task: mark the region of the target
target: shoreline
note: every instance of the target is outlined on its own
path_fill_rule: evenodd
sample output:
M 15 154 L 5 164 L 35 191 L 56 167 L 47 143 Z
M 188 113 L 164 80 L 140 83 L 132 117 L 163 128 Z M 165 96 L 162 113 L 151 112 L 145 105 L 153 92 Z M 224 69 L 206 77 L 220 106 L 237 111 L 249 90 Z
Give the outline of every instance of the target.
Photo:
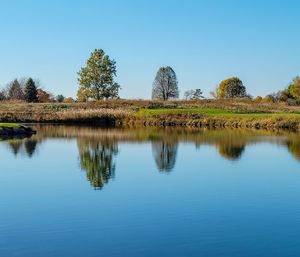
M 258 104 L 252 101 L 238 100 L 212 100 L 190 101 L 176 101 L 164 102 L 140 100 L 109 100 L 89 103 L 56 104 L 58 103 L 37 104 L 17 103 L 13 105 L 10 103 L 0 103 L 0 122 L 30 124 L 71 124 L 75 125 L 84 124 L 101 126 L 124 127 L 132 126 L 153 127 L 188 127 L 211 128 L 243 128 L 266 129 L 275 129 L 300 130 L 300 106 L 289 106 L 281 104 Z
M 22 138 L 29 137 L 37 133 L 36 132 L 36 131 L 31 128 L 20 124 L 10 123 L 1 123 L 0 126 L 0 137 L 3 138 Z
M 270 117 L 263 118 L 243 117 L 203 117 L 196 115 L 170 115 L 168 116 L 160 115 L 153 117 L 138 117 L 134 116 L 130 117 L 119 117 L 115 118 L 104 115 L 92 118 L 66 119 L 62 120 L 58 119 L 37 119 L 39 120 L 31 119 L 19 119 L 3 120 L 6 122 L 20 123 L 29 125 L 40 124 L 51 124 L 89 125 L 103 127 L 132 127 L 136 126 L 141 127 L 175 127 L 198 128 L 241 128 L 264 129 L 282 129 L 299 131 L 300 127 L 300 118 Z M 6 133 L 11 134 L 15 133 L 16 134 L 20 133 L 24 134 L 29 133 L 22 131 L 25 127 L 24 125 L 19 132 L 19 129 L 3 128 L 0 127 L 0 136 Z M 34 134 L 33 130 L 32 134 Z

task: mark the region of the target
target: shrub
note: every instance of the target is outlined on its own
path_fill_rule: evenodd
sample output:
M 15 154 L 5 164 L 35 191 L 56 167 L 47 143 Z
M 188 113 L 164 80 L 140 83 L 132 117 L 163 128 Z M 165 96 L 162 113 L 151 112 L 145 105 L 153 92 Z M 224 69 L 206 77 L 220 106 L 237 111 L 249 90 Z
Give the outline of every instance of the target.
M 300 77 L 297 77 L 289 87 L 289 93 L 296 99 L 300 99 Z
M 261 96 L 257 96 L 254 100 L 254 102 L 258 103 L 262 102 L 263 98 Z
M 296 99 L 288 98 L 286 101 L 287 104 L 291 106 L 297 105 L 297 100 Z
M 38 89 L 37 92 L 37 96 L 38 102 L 43 103 L 50 102 L 50 94 L 47 92 L 41 89 Z
M 266 95 L 263 99 L 263 102 L 270 103 L 275 103 L 276 101 L 276 99 L 274 95 L 272 94 L 268 94 L 270 95 Z
M 65 98 L 63 95 L 57 95 L 56 97 L 56 101 L 60 103 L 64 102 Z
M 66 103 L 74 103 L 75 101 L 72 97 L 68 97 L 66 98 L 65 98 L 63 102 Z
M 184 98 L 187 100 L 198 100 L 204 98 L 203 95 L 203 93 L 201 89 L 197 89 L 193 90 L 189 90 L 184 93 Z

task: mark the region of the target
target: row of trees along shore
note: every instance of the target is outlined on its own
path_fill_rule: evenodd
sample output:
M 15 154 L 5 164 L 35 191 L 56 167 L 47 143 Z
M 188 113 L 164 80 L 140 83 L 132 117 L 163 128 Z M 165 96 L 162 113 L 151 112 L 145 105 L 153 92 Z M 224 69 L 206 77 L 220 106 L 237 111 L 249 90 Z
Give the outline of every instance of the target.
M 54 97 L 51 93 L 43 89 L 40 85 L 39 80 L 35 80 L 31 78 L 22 78 L 20 79 L 15 79 L 7 84 L 5 88 L 0 91 L 0 101 L 6 100 L 19 101 L 25 101 L 29 103 L 36 103 L 59 102 L 67 102 L 74 101 L 70 98 L 66 98 L 62 95 L 58 95 Z
M 79 88 L 77 92 L 77 102 L 85 102 L 94 100 L 113 99 L 119 99 L 119 92 L 121 88 L 119 84 L 115 81 L 117 74 L 116 62 L 112 59 L 101 49 L 95 49 L 91 54 L 84 67 L 82 67 L 78 73 L 78 78 Z M 242 81 L 238 77 L 233 77 L 222 81 L 214 90 L 210 92 L 210 96 L 215 99 L 221 99 L 244 98 L 252 99 L 256 102 L 285 102 L 291 105 L 300 104 L 300 77 L 296 77 L 285 89 L 278 92 L 270 94 L 264 97 L 258 96 L 254 98 L 248 93 Z M 39 80 L 28 79 L 14 80 L 7 85 L 0 93 L 0 100 L 22 100 L 28 102 L 76 102 L 73 98 L 69 97 L 65 98 L 62 94 L 55 97 L 50 93 L 44 90 L 40 85 Z M 179 99 L 179 92 L 177 76 L 174 70 L 169 66 L 159 68 L 155 77 L 152 90 L 152 99 L 165 101 L 175 99 Z M 184 100 L 195 100 L 204 98 L 202 90 L 199 88 L 187 90 L 184 94 Z

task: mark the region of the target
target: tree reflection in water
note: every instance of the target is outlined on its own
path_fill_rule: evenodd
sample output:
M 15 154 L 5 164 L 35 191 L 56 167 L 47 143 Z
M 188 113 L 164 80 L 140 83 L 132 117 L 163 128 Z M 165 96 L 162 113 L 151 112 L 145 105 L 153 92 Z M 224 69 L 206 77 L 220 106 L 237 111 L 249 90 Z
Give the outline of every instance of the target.
M 300 141 L 287 141 L 287 145 L 286 143 L 289 152 L 299 161 L 300 161 Z
M 88 179 L 93 187 L 96 189 L 103 189 L 104 184 L 108 183 L 109 180 L 114 177 L 115 173 L 115 165 L 114 158 L 118 152 L 118 148 L 117 144 L 112 142 L 108 140 L 103 141 L 91 140 L 87 140 L 78 138 L 78 144 L 80 164 L 81 169 L 85 171 Z
M 35 152 L 36 150 L 38 141 L 36 140 L 27 140 L 24 142 L 25 150 L 29 158 L 31 158 Z
M 151 143 L 153 157 L 157 167 L 160 172 L 171 172 L 175 167 L 179 143 L 184 142 L 195 144 L 197 149 L 204 145 L 214 146 L 222 157 L 230 161 L 239 160 L 245 151 L 246 145 L 266 142 L 284 147 L 300 162 L 300 144 L 299 133 L 295 133 L 283 131 L 278 132 L 262 130 L 211 130 L 162 128 L 150 128 L 106 129 L 94 127 L 64 126 L 43 125 L 34 128 L 39 132 L 31 138 L 24 139 L 12 138 L 0 138 L 0 141 L 7 145 L 10 152 L 14 155 L 23 155 L 21 157 L 32 158 L 39 148 L 39 144 L 43 143 L 47 139 L 52 139 L 56 138 L 61 139 L 76 139 L 79 153 L 80 168 L 86 172 L 86 176 L 92 186 L 97 189 L 101 189 L 115 174 L 116 164 L 116 157 L 118 153 L 118 142 L 131 142 L 129 143 L 144 142 Z
M 9 142 L 9 145 L 12 152 L 15 156 L 18 154 L 22 146 L 23 142 L 20 140 L 17 140 Z
M 160 172 L 171 172 L 175 166 L 177 154 L 178 144 L 177 142 L 175 143 L 164 141 L 153 141 L 152 144 L 152 151 L 157 167 Z
M 229 160 L 239 160 L 241 157 L 245 149 L 245 145 L 239 145 L 233 146 L 235 145 L 229 145 L 223 144 L 218 146 L 218 151 L 221 156 Z
M 12 152 L 15 156 L 19 155 L 21 153 L 25 154 L 30 158 L 35 154 L 38 142 L 37 140 L 31 139 L 14 139 L 8 143 Z

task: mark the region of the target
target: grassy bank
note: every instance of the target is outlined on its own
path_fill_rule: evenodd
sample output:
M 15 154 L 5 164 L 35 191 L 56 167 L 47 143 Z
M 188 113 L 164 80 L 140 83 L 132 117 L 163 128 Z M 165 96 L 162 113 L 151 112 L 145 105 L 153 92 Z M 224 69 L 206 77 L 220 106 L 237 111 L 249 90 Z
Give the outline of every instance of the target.
M 6 138 L 23 137 L 32 136 L 30 135 L 35 134 L 35 131 L 29 127 L 24 126 L 20 124 L 12 123 L 0 123 L 0 139 Z
M 275 128 L 300 129 L 300 107 L 296 106 L 289 106 L 283 103 L 257 103 L 251 100 L 212 100 L 190 101 L 170 101 L 166 102 L 134 100 L 111 100 L 88 103 L 83 103 L 61 104 L 56 103 L 38 104 L 28 104 L 20 102 L 16 103 L 4 102 L 0 103 L 0 122 L 65 123 L 89 123 L 136 126 L 140 125 L 147 126 L 173 126 L 196 127 L 238 127 L 261 128 Z
M 21 126 L 19 124 L 13 123 L 0 123 L 0 129 L 5 128 L 18 128 Z

